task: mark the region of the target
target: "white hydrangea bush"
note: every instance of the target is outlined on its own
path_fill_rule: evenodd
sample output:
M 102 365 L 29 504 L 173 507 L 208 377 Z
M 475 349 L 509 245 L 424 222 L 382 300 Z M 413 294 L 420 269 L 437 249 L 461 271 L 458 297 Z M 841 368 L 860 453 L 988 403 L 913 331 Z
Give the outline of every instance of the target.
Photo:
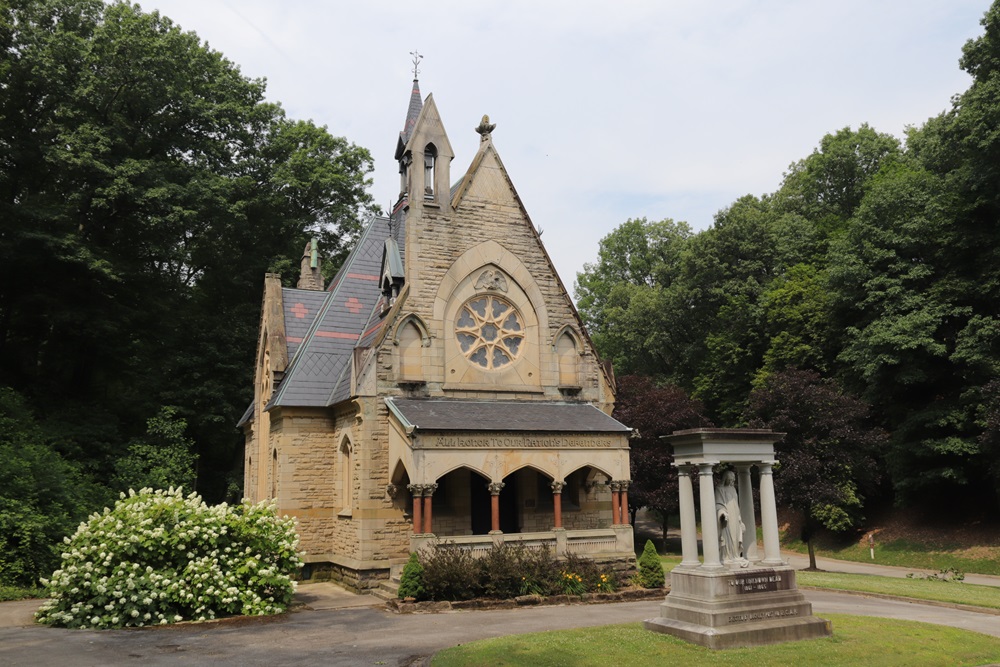
M 65 538 L 62 566 L 45 582 L 49 596 L 35 616 L 40 623 L 73 628 L 116 628 L 209 619 L 232 615 L 264 615 L 285 612 L 292 599 L 296 585 L 293 577 L 303 564 L 297 552 L 298 542 L 293 519 L 277 517 L 271 503 L 208 506 L 195 492 L 185 497 L 180 488 L 164 490 L 143 489 L 123 495 L 113 508 L 97 513 L 81 524 L 73 536 Z

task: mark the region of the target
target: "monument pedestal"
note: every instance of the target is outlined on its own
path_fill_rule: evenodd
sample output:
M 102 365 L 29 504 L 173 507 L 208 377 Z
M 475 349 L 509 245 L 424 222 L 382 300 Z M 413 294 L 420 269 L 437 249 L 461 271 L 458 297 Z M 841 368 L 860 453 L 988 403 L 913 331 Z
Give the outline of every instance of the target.
M 827 620 L 812 616 L 812 606 L 797 589 L 794 569 L 786 565 L 776 567 L 720 568 L 675 568 L 671 574 L 671 592 L 661 606 L 660 616 L 643 622 L 646 629 L 673 635 L 690 642 L 716 649 L 763 645 L 832 635 L 832 626 Z

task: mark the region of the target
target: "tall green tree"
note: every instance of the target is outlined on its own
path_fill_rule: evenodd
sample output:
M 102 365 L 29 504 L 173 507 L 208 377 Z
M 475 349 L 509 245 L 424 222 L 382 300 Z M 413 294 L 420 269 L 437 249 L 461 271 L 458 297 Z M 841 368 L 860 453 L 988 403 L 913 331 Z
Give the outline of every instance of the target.
M 798 511 L 802 520 L 801 538 L 808 546 L 811 569 L 816 569 L 813 537 L 819 526 L 836 531 L 849 529 L 860 521 L 865 495 L 874 489 L 878 473 L 876 456 L 885 439 L 885 433 L 870 424 L 867 404 L 844 392 L 834 381 L 822 379 L 816 372 L 790 369 L 773 374 L 750 397 L 745 418 L 750 427 L 773 429 L 786 435 L 776 444 L 776 457 L 779 462 L 775 472 L 776 497 L 780 504 Z
M 58 448 L 107 480 L 122 449 L 164 405 L 176 406 L 199 450 L 201 489 L 209 499 L 220 498 L 239 440 L 232 427 L 249 398 L 262 275 L 271 268 L 294 265 L 308 236 L 319 234 L 334 253 L 341 253 L 373 206 L 367 190 L 372 163 L 368 152 L 310 122 L 287 119 L 279 105 L 265 101 L 265 82 L 244 77 L 238 67 L 160 14 L 122 2 L 105 4 L 99 0 L 12 0 L 0 5 L 0 214 L 0 380 L 25 394 Z

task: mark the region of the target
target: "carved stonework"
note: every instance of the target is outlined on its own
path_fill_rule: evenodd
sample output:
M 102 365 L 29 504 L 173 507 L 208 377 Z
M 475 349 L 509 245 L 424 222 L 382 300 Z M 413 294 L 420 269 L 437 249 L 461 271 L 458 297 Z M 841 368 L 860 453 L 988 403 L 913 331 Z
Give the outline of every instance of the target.
M 425 489 L 423 493 L 424 497 L 431 497 L 436 490 L 437 490 L 439 485 L 436 483 L 424 485 L 423 489 Z
M 398 485 L 392 484 L 388 484 L 386 487 L 386 493 L 390 499 L 394 499 L 398 493 L 399 489 Z
M 476 290 L 484 289 L 491 290 L 497 290 L 506 293 L 508 290 L 507 280 L 502 271 L 494 269 L 486 269 L 479 276 L 475 285 Z
M 627 492 L 630 484 L 630 481 L 624 480 L 622 480 L 618 482 L 620 490 L 620 491 L 624 492 Z
M 561 494 L 565 486 L 565 482 L 559 481 L 555 481 L 549 484 L 554 494 Z
M 499 495 L 505 484 L 504 482 L 492 482 L 487 485 L 487 487 L 491 495 Z
M 420 484 L 410 484 L 406 487 L 411 493 L 413 497 L 422 497 L 424 490 L 424 485 Z
M 491 124 L 488 115 L 483 115 L 480 125 L 475 128 L 476 132 L 481 135 L 481 142 L 484 142 L 490 139 L 492 131 L 496 128 L 496 124 Z

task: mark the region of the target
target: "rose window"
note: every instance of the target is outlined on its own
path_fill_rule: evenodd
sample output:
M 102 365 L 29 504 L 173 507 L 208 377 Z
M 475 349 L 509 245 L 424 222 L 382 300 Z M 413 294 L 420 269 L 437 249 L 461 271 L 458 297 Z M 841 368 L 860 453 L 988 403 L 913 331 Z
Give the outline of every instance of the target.
M 518 355 L 524 341 L 524 326 L 522 318 L 512 304 L 497 296 L 486 295 L 473 298 L 460 308 L 456 325 L 456 338 L 462 352 L 474 364 L 486 369 L 496 369 L 511 363 Z

